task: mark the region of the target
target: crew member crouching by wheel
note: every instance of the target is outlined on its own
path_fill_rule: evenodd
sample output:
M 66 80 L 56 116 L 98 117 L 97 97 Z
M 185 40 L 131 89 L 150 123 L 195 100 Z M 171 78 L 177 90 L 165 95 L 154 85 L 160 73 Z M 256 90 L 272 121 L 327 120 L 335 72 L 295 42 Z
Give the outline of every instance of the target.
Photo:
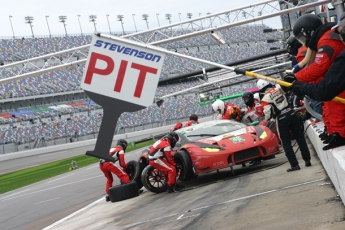
M 185 187 L 176 184 L 176 165 L 171 154 L 171 150 L 179 140 L 179 136 L 175 132 L 171 132 L 154 143 L 150 149 L 148 154 L 149 158 L 149 164 L 153 167 L 163 172 L 167 175 L 168 179 L 167 183 L 168 187 L 168 193 L 171 193 L 175 191 L 179 191 Z
M 130 179 L 128 175 L 123 169 L 127 169 L 129 167 L 128 166 L 125 162 L 124 155 L 127 145 L 127 141 L 123 139 L 119 139 L 116 148 L 114 148 L 110 149 L 109 155 L 110 155 L 114 158 L 114 163 L 106 160 L 100 159 L 100 164 L 99 166 L 101 170 L 104 174 L 107 179 L 106 186 L 106 201 L 110 201 L 110 199 L 108 191 L 110 187 L 112 187 L 113 182 L 113 178 L 112 173 L 116 175 L 124 184 L 130 183 Z M 118 160 L 121 167 L 116 166 L 115 163 Z
M 246 110 L 241 122 L 247 125 L 252 125 L 250 124 L 256 121 L 260 121 L 263 120 L 263 107 L 259 101 L 258 99 L 255 99 L 253 93 L 249 92 L 245 92 L 244 94 L 243 92 L 242 98 L 244 102 L 247 107 L 247 110 Z M 250 161 L 249 165 L 252 166 L 257 165 L 261 163 L 261 159 L 254 159 Z

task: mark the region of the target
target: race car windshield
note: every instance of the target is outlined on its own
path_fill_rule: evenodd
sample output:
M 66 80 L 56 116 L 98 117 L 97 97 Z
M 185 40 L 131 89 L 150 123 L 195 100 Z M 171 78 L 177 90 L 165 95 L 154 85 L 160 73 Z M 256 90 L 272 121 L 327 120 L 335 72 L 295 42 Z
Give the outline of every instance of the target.
M 208 136 L 209 137 L 216 136 L 235 131 L 246 127 L 246 125 L 241 123 L 233 122 L 228 123 L 216 124 L 214 125 L 197 129 L 187 133 L 186 136 L 189 140 L 196 140 L 201 139 Z
M 202 136 L 200 137 L 207 136 L 217 136 L 217 134 L 197 134 L 193 135 L 189 135 L 186 137 Z

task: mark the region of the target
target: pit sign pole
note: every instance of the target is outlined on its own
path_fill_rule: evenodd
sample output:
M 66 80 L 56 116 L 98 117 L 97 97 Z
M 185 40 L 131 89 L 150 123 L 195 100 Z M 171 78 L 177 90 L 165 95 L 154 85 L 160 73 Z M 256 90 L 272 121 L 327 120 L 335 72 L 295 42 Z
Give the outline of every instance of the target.
M 153 102 L 163 64 L 165 57 L 164 53 L 135 45 L 133 42 L 128 43 L 123 39 L 119 39 L 115 37 L 101 37 L 100 34 L 95 34 L 92 39 L 90 48 L 81 83 L 81 87 L 94 102 L 102 106 L 104 113 L 94 151 L 86 151 L 87 155 L 111 161 L 115 161 L 109 154 L 118 119 L 123 112 L 132 112 L 140 110 L 150 106 Z

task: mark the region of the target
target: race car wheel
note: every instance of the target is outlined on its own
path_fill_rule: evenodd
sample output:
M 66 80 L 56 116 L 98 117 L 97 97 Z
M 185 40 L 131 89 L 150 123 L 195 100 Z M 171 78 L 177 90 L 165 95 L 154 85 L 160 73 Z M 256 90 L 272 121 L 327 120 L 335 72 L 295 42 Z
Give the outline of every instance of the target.
M 178 165 L 182 168 L 181 169 L 179 177 L 179 180 L 184 181 L 195 179 L 198 176 L 194 174 L 192 167 L 192 162 L 190 157 L 187 151 L 183 150 L 181 150 L 174 155 L 174 159 L 177 165 Z
M 139 191 L 138 186 L 136 182 L 132 181 L 132 182 L 125 184 L 118 185 L 110 188 L 109 189 L 108 191 L 110 199 L 111 202 L 115 202 L 124 200 L 129 199 L 135 197 L 139 195 Z
M 128 166 L 127 173 L 128 174 L 131 181 L 135 181 L 137 183 L 138 187 L 138 189 L 140 189 L 144 186 L 143 185 L 141 181 L 141 174 L 144 168 L 143 164 L 133 160 L 127 163 Z
M 154 168 L 150 165 L 149 165 L 144 168 L 144 169 L 141 176 L 141 180 L 143 185 L 147 190 L 152 192 L 155 193 L 161 193 L 166 191 L 168 187 L 167 184 L 168 177 L 167 176 L 165 173 L 155 168 Z

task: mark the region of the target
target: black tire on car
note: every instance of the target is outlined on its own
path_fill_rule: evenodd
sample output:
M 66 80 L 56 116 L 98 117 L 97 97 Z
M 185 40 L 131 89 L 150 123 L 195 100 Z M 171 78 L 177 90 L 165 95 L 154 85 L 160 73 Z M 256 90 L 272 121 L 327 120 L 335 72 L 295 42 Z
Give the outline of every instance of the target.
M 184 181 L 192 180 L 193 179 L 197 178 L 198 175 L 195 175 L 192 168 L 192 162 L 190 157 L 187 151 L 183 150 L 181 150 L 175 154 L 174 157 L 176 164 L 181 166 L 181 170 L 179 178 L 179 180 Z
M 138 196 L 139 196 L 139 191 L 137 183 L 133 181 L 134 182 L 132 182 L 125 184 L 118 185 L 110 188 L 109 189 L 108 191 L 111 203 L 112 202 L 116 202 L 132 198 Z
M 167 176 L 165 173 L 152 167 L 153 166 L 149 165 L 144 168 L 144 169 L 141 176 L 141 180 L 143 185 L 147 190 L 152 192 L 155 193 L 161 193 L 166 191 L 168 187 L 167 184 L 168 177 Z
M 140 189 L 144 186 L 143 185 L 141 181 L 141 174 L 144 168 L 144 166 L 143 164 L 133 160 L 127 163 L 128 167 L 127 172 L 131 181 L 135 181 L 137 183 L 138 187 L 138 189 Z

